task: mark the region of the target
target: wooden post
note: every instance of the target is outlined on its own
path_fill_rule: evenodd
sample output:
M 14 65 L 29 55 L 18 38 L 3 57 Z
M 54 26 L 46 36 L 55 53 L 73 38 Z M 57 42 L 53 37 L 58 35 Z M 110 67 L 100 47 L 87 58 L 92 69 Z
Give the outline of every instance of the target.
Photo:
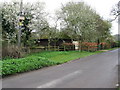
M 58 47 L 58 51 L 61 51 L 59 49 L 59 45 Z
M 54 46 L 54 51 L 56 51 L 56 46 Z
M 64 52 L 65 50 L 65 45 L 64 47 Z

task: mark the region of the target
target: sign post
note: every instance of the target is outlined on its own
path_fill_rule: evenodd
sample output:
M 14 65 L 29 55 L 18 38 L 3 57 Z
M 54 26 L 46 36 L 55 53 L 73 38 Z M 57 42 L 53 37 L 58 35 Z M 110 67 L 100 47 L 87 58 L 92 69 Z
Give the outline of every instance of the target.
M 19 21 L 19 25 L 18 38 L 18 47 L 21 47 L 21 31 L 23 23 L 22 23 L 24 19 L 24 16 L 22 14 L 23 2 L 22 0 L 21 1 L 20 6 L 20 10 Z

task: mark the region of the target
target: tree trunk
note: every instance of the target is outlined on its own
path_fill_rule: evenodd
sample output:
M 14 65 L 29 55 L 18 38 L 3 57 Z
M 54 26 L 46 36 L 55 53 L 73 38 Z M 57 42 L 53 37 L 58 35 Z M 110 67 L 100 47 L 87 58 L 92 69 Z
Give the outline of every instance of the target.
M 81 36 L 80 37 L 78 40 L 79 44 L 79 51 L 82 51 L 82 42 L 83 40 Z
M 50 43 L 51 41 L 49 37 L 48 42 L 48 49 L 50 52 Z
M 66 48 L 64 44 L 64 51 L 66 51 Z
M 56 43 L 57 41 L 55 39 L 54 44 L 54 49 L 56 52 L 57 47 L 56 49 L 57 46 Z
M 79 45 L 78 50 L 81 51 L 81 42 L 82 41 L 78 40 Z

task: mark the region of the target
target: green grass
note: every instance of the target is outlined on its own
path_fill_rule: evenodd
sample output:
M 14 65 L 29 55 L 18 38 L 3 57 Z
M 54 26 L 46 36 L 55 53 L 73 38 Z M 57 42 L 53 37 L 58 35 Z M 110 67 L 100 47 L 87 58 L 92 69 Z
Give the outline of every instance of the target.
M 73 60 L 84 57 L 99 53 L 103 52 L 104 51 L 88 52 L 84 52 L 86 51 L 81 52 L 77 51 L 44 51 L 42 52 L 31 54 L 23 58 L 15 59 L 6 59 L 0 62 L 2 62 L 2 75 L 4 76 L 13 74 L 17 74 L 18 73 L 30 71 L 38 69 L 45 67 L 46 67 L 59 64 L 67 62 Z
M 104 52 L 102 51 L 91 52 L 81 51 L 83 52 L 75 51 L 45 51 L 47 52 L 38 53 L 27 56 L 30 57 L 34 57 L 34 56 L 38 57 L 38 56 L 47 58 L 52 61 L 62 63 L 73 60 L 87 56 L 93 55 L 94 54 Z
M 112 50 L 120 48 L 118 47 L 114 47 L 116 48 L 105 49 L 106 50 Z

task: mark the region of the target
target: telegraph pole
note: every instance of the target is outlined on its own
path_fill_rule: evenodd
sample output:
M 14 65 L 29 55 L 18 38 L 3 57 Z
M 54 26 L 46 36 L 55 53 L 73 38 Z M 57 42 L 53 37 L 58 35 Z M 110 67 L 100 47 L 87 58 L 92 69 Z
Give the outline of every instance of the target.
M 23 3 L 23 0 L 21 0 L 20 7 L 19 22 L 19 26 L 18 37 L 18 47 L 21 47 L 21 35 L 22 23 L 21 25 L 23 17 L 22 16 Z

